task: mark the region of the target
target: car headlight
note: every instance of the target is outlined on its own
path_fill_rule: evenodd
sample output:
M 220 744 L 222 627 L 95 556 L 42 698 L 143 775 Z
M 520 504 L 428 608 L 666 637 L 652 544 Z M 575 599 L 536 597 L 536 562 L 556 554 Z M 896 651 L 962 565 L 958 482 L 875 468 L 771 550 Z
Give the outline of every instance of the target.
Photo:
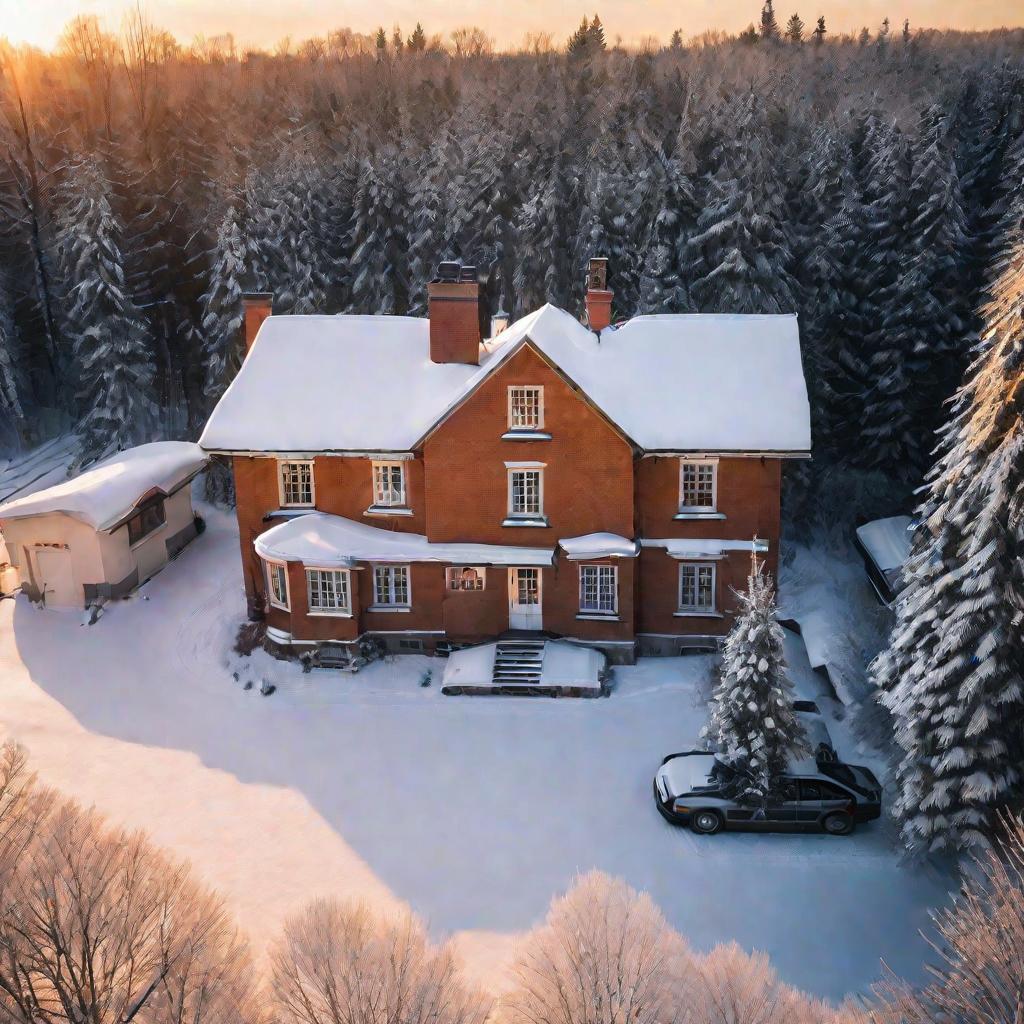
M 679 801 L 676 801 L 673 806 L 673 810 L 677 813 L 688 813 L 690 810 L 690 808 Z

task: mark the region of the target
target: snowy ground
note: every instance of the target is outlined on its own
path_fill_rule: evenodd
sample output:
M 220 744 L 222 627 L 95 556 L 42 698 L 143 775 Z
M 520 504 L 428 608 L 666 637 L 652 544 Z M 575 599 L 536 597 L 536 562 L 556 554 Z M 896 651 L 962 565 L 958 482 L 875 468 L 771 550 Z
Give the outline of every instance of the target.
M 354 676 L 300 671 L 259 654 L 246 662 L 245 673 L 279 685 L 267 699 L 232 679 L 227 650 L 243 613 L 236 531 L 228 516 L 209 511 L 208 530 L 134 599 L 112 605 L 96 625 L 83 628 L 78 614 L 36 610 L 23 599 L 0 601 L 0 733 L 25 743 L 44 778 L 124 823 L 143 827 L 161 844 L 192 861 L 202 877 L 222 892 L 259 949 L 285 916 L 316 894 L 360 895 L 385 909 L 407 900 L 438 935 L 455 935 L 473 976 L 498 989 L 517 934 L 535 924 L 576 873 L 596 866 L 648 891 L 697 948 L 729 939 L 769 952 L 785 980 L 832 999 L 865 988 L 878 977 L 880 957 L 899 972 L 919 979 L 927 949 L 917 930 L 927 925 L 926 909 L 944 899 L 946 879 L 898 864 L 885 825 L 867 826 L 852 837 L 726 835 L 702 839 L 663 823 L 651 801 L 651 779 L 662 755 L 694 744 L 705 716 L 708 658 L 650 659 L 616 672 L 617 690 L 609 700 L 446 698 L 437 691 L 443 662 L 413 656 L 375 665 Z M 789 651 L 802 691 L 821 689 L 797 640 Z M 833 737 L 851 760 L 872 760 L 869 751 L 853 755 L 844 722 L 832 720 Z M 434 687 L 418 687 L 424 668 L 434 668 Z

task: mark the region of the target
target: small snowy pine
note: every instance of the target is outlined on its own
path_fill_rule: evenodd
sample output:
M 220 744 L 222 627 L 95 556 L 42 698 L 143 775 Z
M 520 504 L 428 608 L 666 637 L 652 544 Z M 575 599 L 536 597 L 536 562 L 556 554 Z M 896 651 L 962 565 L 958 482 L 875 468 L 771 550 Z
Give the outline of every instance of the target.
M 750 802 L 761 802 L 767 797 L 775 781 L 791 761 L 808 753 L 806 735 L 793 707 L 793 690 L 787 675 L 783 649 L 783 631 L 777 620 L 772 582 L 754 558 L 746 592 L 736 594 L 741 604 L 741 612 L 725 642 L 719 681 L 713 693 L 711 718 L 704 735 L 714 746 L 720 760 L 736 769 L 743 781 L 737 798 Z

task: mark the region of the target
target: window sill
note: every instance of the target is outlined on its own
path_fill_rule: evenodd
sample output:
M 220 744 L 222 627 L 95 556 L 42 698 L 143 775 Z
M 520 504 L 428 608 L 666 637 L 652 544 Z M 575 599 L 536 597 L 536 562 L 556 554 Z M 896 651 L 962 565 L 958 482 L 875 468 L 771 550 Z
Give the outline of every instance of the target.
M 307 611 L 307 617 L 339 618 L 350 619 L 354 616 L 348 611 L 333 611 L 317 610 L 317 611 Z
M 264 513 L 263 522 L 273 518 L 289 518 L 296 517 L 312 513 L 318 511 L 314 505 L 309 506 L 295 507 L 283 507 Z
M 268 607 L 275 610 L 287 612 L 291 612 L 289 606 L 278 604 L 271 600 L 268 600 Z
M 529 527 L 527 528 L 541 527 L 545 528 L 549 526 L 549 522 L 546 516 L 525 518 L 509 517 L 504 519 L 501 525 L 504 527 Z
M 501 440 L 520 441 L 549 441 L 553 438 L 551 434 L 542 430 L 510 430 L 501 435 Z
M 411 606 L 370 605 L 366 610 L 373 613 L 411 613 Z
M 679 610 L 673 613 L 674 617 L 695 618 L 712 618 L 719 619 L 724 618 L 724 614 L 714 610 Z
M 682 520 L 686 521 L 701 520 L 726 520 L 727 516 L 723 513 L 715 511 L 688 511 L 684 510 L 679 512 L 673 516 L 673 520 Z
M 576 620 L 583 621 L 622 622 L 621 618 L 616 614 L 588 613 L 580 613 L 576 615 Z
M 364 511 L 363 516 L 370 516 L 379 517 L 386 516 L 397 516 L 410 517 L 414 515 L 413 510 L 406 506 L 387 506 L 371 505 L 368 509 Z

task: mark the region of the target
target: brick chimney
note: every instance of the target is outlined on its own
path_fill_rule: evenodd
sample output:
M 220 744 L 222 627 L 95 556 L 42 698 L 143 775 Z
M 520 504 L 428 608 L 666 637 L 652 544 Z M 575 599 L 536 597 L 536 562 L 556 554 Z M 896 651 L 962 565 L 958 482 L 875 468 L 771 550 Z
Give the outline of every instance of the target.
M 272 313 L 273 293 L 245 293 L 242 297 L 244 316 L 244 339 L 246 354 L 250 350 L 261 325 Z
M 434 363 L 452 363 L 479 364 L 479 348 L 482 338 L 481 323 L 482 319 L 480 286 L 475 267 L 465 267 L 456 262 L 442 262 L 438 267 L 437 275 L 428 285 L 428 305 L 430 357 Z
M 606 287 L 608 258 L 596 257 L 589 259 L 586 301 L 587 320 L 591 329 L 598 332 L 611 325 L 613 292 Z

